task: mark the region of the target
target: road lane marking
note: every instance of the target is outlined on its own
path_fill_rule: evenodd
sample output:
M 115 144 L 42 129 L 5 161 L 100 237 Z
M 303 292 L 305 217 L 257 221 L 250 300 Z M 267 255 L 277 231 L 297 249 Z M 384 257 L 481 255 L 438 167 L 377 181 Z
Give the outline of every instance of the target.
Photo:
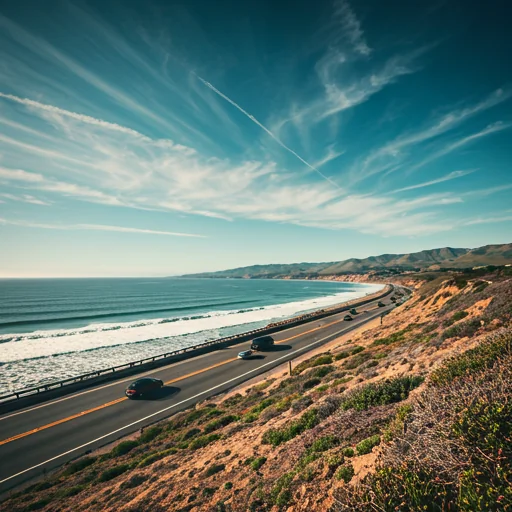
M 28 436 L 58 425 L 97 411 L 129 399 L 126 397 L 120 397 L 120 398 L 101 405 L 61 419 L 56 421 L 16 435 L 4 440 L 0 441 L 0 446 Z M 208 367 L 200 369 L 185 375 L 165 382 L 165 385 L 169 385 L 189 378 L 205 372 L 209 371 L 237 360 L 237 358 L 230 358 Z M 277 342 L 275 343 L 283 343 L 294 339 L 300 336 L 309 334 L 318 330 L 326 328 L 344 320 L 338 320 L 324 326 L 312 329 Z
M 92 389 L 73 394 L 56 400 L 52 400 L 37 406 L 19 411 L 5 416 L 0 417 L 0 421 L 46 407 L 87 394 L 114 386 L 124 382 L 132 381 L 134 376 L 131 376 L 126 378 L 117 380 L 111 383 L 95 387 Z M 162 370 L 168 369 L 170 367 L 175 367 L 187 363 L 190 359 L 186 359 L 159 368 Z M 139 378 L 148 375 L 154 374 L 157 369 L 153 369 L 136 374 Z M 281 333 L 301 327 L 300 325 L 285 328 L 277 332 Z M 196 360 L 209 356 L 211 354 L 207 353 L 193 358 Z M 343 312 L 343 311 L 332 316 L 336 316 L 347 312 Z M 333 324 L 321 325 L 325 327 Z M 345 304 L 350 307 L 349 301 Z M 283 340 L 275 343 L 281 343 L 286 340 Z M 371 308 L 366 311 L 370 311 L 375 308 Z M 366 297 L 361 297 L 360 299 L 364 299 Z M 352 307 L 361 307 L 356 305 Z M 308 334 L 306 332 L 301 334 Z M 316 320 L 312 320 L 313 323 Z M 241 345 L 246 342 L 242 342 Z
M 115 400 L 95 407 L 56 421 L 16 435 L 1 441 L 0 446 L 4 445 L 63 423 L 71 421 L 75 419 L 117 404 L 129 398 L 123 396 Z M 208 367 L 200 369 L 185 375 L 165 382 L 165 385 L 172 384 L 206 372 L 237 360 L 237 358 L 231 358 Z M 339 323 L 344 322 L 344 320 L 340 319 L 295 335 L 285 339 L 276 342 L 276 344 L 281 344 L 302 336 L 324 329 Z M 278 358 L 269 363 L 272 363 L 282 358 Z M 285 357 L 291 355 L 288 352 Z
M 170 410 L 228 384 L 246 376 L 250 374 L 258 371 L 267 366 L 274 364 L 279 361 L 297 353 L 302 352 L 312 347 L 321 343 L 331 337 L 339 335 L 343 330 L 330 334 L 312 343 L 280 357 L 276 359 L 235 377 L 186 399 L 147 416 L 115 430 L 109 433 L 87 442 L 79 446 L 53 457 L 45 461 L 23 470 L 0 481 L 1 484 L 62 457 L 102 440 L 140 423 Z M 367 319 L 371 320 L 372 318 Z

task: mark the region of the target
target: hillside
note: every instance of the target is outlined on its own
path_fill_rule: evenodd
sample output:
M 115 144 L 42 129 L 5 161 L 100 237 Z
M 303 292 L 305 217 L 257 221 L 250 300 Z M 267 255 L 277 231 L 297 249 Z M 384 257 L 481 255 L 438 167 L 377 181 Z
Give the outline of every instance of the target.
M 353 258 L 338 262 L 256 265 L 215 272 L 188 275 L 183 277 L 213 278 L 299 278 L 360 273 L 365 273 L 371 271 L 392 271 L 454 269 L 471 268 L 477 266 L 512 264 L 512 244 L 503 244 L 501 245 L 489 245 L 474 249 L 454 248 L 447 247 L 405 254 L 386 254 L 360 259 Z
M 468 271 L 463 274 L 431 273 L 428 280 L 409 283 L 416 288 L 413 297 L 387 315 L 380 326 L 378 319 L 294 361 L 292 376 L 283 368 L 174 416 L 124 440 L 78 459 L 42 481 L 0 503 L 0 511 L 94 511 L 264 512 L 412 510 L 479 512 L 512 510 L 512 444 L 512 268 L 503 268 L 492 271 Z

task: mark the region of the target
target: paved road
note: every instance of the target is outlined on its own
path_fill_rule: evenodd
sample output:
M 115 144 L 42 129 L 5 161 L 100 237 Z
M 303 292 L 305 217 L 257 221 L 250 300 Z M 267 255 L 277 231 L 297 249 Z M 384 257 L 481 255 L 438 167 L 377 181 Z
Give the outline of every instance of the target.
M 387 306 L 378 308 L 376 301 L 361 307 L 360 312 L 351 322 L 344 321 L 345 312 L 281 331 L 273 335 L 276 342 L 274 348 L 261 354 L 250 360 L 240 360 L 236 358 L 238 352 L 249 348 L 249 342 L 184 361 L 141 374 L 162 379 L 166 384 L 159 396 L 153 399 L 132 401 L 124 397 L 124 390 L 134 377 L 95 387 L 38 405 L 0 416 L 0 493 L 24 482 L 38 477 L 89 450 L 97 448 L 150 424 L 191 406 L 196 402 L 227 390 L 327 342 L 390 310 L 393 306 L 388 297 L 383 301 Z

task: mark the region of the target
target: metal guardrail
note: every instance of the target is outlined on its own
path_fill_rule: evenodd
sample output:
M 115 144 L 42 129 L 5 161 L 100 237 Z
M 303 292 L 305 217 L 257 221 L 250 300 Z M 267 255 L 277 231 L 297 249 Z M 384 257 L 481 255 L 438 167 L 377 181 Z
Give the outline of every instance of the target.
M 78 383 L 94 378 L 118 372 L 160 360 L 182 355 L 217 345 L 225 344 L 238 339 L 250 337 L 254 335 L 277 331 L 280 327 L 299 325 L 305 322 L 337 313 L 348 309 L 355 304 L 361 305 L 386 296 L 394 289 L 393 285 L 386 285 L 383 292 L 379 292 L 343 303 L 332 307 L 326 308 L 278 322 L 272 323 L 264 327 L 231 336 L 210 341 L 143 359 L 65 379 L 17 391 L 0 396 L 0 404 L 6 403 Z

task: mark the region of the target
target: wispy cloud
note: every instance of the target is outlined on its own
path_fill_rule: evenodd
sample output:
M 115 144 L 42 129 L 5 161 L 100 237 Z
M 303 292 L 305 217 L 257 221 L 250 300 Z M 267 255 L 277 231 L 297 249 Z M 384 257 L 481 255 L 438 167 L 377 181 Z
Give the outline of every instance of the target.
M 203 235 L 156 230 L 133 228 L 129 227 L 94 224 L 50 224 L 0 218 L 0 225 L 12 225 L 21 227 L 43 229 L 71 231 L 81 230 L 104 231 L 108 231 L 128 233 L 169 236 L 178 237 L 207 238 Z
M 0 196 L 9 200 L 14 201 L 23 202 L 38 205 L 50 206 L 51 204 L 50 202 L 44 201 L 33 196 L 25 194 L 21 195 L 17 195 L 5 193 L 1 193 Z
M 355 52 L 364 56 L 368 56 L 372 50 L 368 45 L 365 39 L 361 24 L 350 4 L 345 0 L 337 0 L 334 5 L 334 17 L 335 23 L 339 23 L 340 29 L 340 37 L 346 37 L 351 44 Z
M 342 188 L 338 184 L 324 174 L 315 167 L 309 163 L 294 151 L 286 145 L 264 125 L 235 102 L 217 89 L 213 85 L 197 75 L 195 76 L 205 85 L 236 108 L 262 129 L 283 148 L 294 156 L 310 169 L 314 171 L 327 181 L 332 185 L 338 188 Z
M 410 149 L 422 143 L 435 138 L 459 126 L 471 118 L 509 99 L 512 94 L 512 89 L 504 89 L 500 88 L 478 103 L 461 109 L 455 109 L 435 119 L 424 128 L 416 132 L 400 136 L 394 140 L 374 150 L 364 159 L 362 163 L 355 166 L 352 173 L 355 180 L 359 181 L 392 168 L 397 169 L 404 163 Z
M 467 136 L 465 136 L 447 145 L 443 148 L 436 152 L 435 152 L 428 157 L 417 164 L 413 165 L 409 170 L 416 170 L 460 148 L 476 141 L 477 140 L 500 131 L 508 129 L 512 127 L 512 123 L 505 123 L 498 121 L 477 132 Z
M 434 185 L 440 183 L 463 177 L 476 171 L 478 169 L 473 169 L 471 170 L 464 170 L 454 171 L 446 175 L 436 179 L 405 187 L 394 190 L 389 192 L 390 194 L 422 188 Z

